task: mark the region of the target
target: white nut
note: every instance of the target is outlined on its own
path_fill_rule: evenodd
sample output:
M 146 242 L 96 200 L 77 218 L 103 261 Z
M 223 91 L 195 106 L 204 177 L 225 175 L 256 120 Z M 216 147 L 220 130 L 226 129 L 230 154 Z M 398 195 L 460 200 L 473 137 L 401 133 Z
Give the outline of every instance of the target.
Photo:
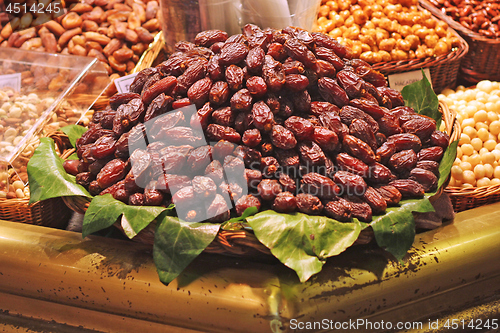
M 12 186 L 13 186 L 15 190 L 20 189 L 24 190 L 25 187 L 23 182 L 19 180 L 17 180 L 13 182 Z
M 17 189 L 15 192 L 15 193 L 18 199 L 19 198 L 23 198 L 25 197 L 24 193 L 22 189 Z
M 9 116 L 15 118 L 20 118 L 22 113 L 22 109 L 21 108 L 17 106 L 14 106 L 10 108 L 9 112 Z
M 4 136 L 6 137 L 10 137 L 11 136 L 15 137 L 18 133 L 17 129 L 11 127 L 9 128 L 4 132 Z

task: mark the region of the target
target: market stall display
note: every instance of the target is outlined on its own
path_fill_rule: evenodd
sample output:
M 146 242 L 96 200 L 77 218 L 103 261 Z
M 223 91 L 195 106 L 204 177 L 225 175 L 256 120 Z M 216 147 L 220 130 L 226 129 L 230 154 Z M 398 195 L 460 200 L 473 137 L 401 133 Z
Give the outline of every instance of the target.
M 438 92 L 447 87 L 454 87 L 456 81 L 461 58 L 468 52 L 468 46 L 460 36 L 444 22 L 436 18 L 428 11 L 417 7 L 418 1 L 409 1 L 402 3 L 395 1 L 322 1 L 314 30 L 325 33 L 336 39 L 342 44 L 350 47 L 354 56 L 372 64 L 375 69 L 387 75 L 429 68 L 434 89 Z
M 457 151 L 457 157 L 451 170 L 451 177 L 449 186 L 446 190 L 450 195 L 456 211 L 460 211 L 500 200 L 499 190 L 500 186 L 500 139 L 500 122 L 499 118 L 500 106 L 500 87 L 498 82 L 480 81 L 476 87 L 466 88 L 462 86 L 458 87 L 456 91 L 452 90 L 446 90 L 438 97 L 457 113 L 457 118 L 461 125 L 461 132 L 459 144 Z
M 499 23 L 500 13 L 500 4 L 496 1 L 463 1 L 421 0 L 420 4 L 442 20 L 448 23 L 453 29 L 459 33 L 469 46 L 470 52 L 464 57 L 460 67 L 460 76 L 463 83 L 469 85 L 474 84 L 482 80 L 500 81 L 500 59 L 498 56 L 500 49 L 500 27 Z
M 151 220 L 170 211 L 179 217 L 169 217 L 157 227 L 163 238 L 173 236 L 166 225 L 207 221 L 213 223 L 241 221 L 246 218 L 259 240 L 273 252 L 273 245 L 261 234 L 272 225 L 289 224 L 289 233 L 297 233 L 294 224 L 307 223 L 320 234 L 326 231 L 320 226 L 328 221 L 342 230 L 336 236 L 344 249 L 351 246 L 369 222 L 376 239 L 397 257 L 403 256 L 413 241 L 414 229 L 412 210 L 424 212 L 433 208 L 428 199 L 447 181 L 447 167 L 438 166 L 454 158 L 454 148 L 448 149 L 448 134 L 437 130 L 443 117 L 438 110 L 438 101 L 426 79 L 409 90 L 408 103 L 417 109 L 405 105 L 400 93 L 388 87 L 384 76 L 359 59 L 352 59 L 347 48 L 328 36 L 291 27 L 280 30 L 262 29 L 254 25 L 246 25 L 241 35 L 229 36 L 221 30 L 203 31 L 196 36 L 195 43 L 179 42 L 175 53 L 160 65 L 139 72 L 127 93 L 112 95 L 109 108 L 95 113 L 89 129 L 76 143 L 79 160 L 65 161 L 64 170 L 76 176 L 73 194 L 91 199 L 84 223 L 84 235 L 111 225 L 126 211 L 139 213 L 150 206 L 148 220 L 125 213 L 121 225 L 130 239 L 146 228 L 155 230 Z M 323 265 L 309 267 L 300 259 L 292 266 L 304 281 Z M 219 224 L 202 223 L 202 228 L 210 229 L 211 235 L 197 251 L 203 251 L 218 233 Z M 423 108 L 412 102 L 412 94 L 421 94 L 430 100 Z M 388 211 L 400 213 L 406 225 L 394 226 Z M 31 186 L 38 182 L 38 159 L 32 162 Z M 397 240 L 384 236 L 387 228 L 392 230 Z M 51 147 L 47 146 L 39 153 L 49 157 Z M 165 274 L 175 276 L 168 267 Z M 452 132 L 453 122 L 446 128 Z

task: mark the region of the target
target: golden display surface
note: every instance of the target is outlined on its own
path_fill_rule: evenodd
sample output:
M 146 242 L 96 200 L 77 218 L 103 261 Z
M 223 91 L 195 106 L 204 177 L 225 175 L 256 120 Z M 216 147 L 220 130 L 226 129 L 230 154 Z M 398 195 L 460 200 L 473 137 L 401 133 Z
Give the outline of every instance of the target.
M 304 329 L 316 322 L 332 324 L 364 319 L 378 326 L 382 320 L 387 324 L 421 322 L 422 326 L 407 332 L 445 332 L 443 327 L 429 327 L 429 323 L 439 320 L 440 326 L 447 319 L 462 319 L 466 325 L 470 320 L 500 318 L 500 203 L 458 213 L 455 221 L 435 230 L 419 234 L 402 265 L 390 260 L 381 250 L 373 247 L 357 246 L 334 258 L 330 258 L 320 273 L 301 284 L 293 271 L 276 261 L 260 262 L 216 255 L 201 255 L 168 287 L 159 281 L 149 248 L 136 243 L 93 236 L 84 239 L 77 233 L 11 222 L 0 221 L 0 330 L 11 332 L 78 332 L 91 330 L 110 332 L 268 332 L 313 331 Z M 378 331 L 374 328 L 370 330 L 351 330 L 355 332 Z

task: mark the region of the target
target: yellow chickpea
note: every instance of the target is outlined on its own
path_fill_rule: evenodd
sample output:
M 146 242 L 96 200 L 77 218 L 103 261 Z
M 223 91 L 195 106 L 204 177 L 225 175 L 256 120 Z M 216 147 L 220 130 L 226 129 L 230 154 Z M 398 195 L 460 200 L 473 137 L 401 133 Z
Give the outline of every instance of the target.
M 385 39 L 381 41 L 378 45 L 379 45 L 379 49 L 382 50 L 389 52 L 390 52 L 395 48 L 396 44 L 396 40 L 393 38 L 388 38 L 390 39 Z
M 426 35 L 424 39 L 425 44 L 430 48 L 434 48 L 438 42 L 439 41 L 439 37 L 437 35 L 433 34 L 428 34 L 430 35 Z
M 370 46 L 374 46 L 376 43 L 373 37 L 369 35 L 359 35 L 359 39 L 361 42 Z
M 435 46 L 434 48 L 434 52 L 437 56 L 442 55 L 449 53 L 449 51 L 448 47 L 444 42 L 440 41 L 438 41 Z
M 329 32 L 329 36 L 330 36 L 334 38 L 341 37 L 343 33 L 342 29 L 338 28 L 337 28 L 333 29 L 333 30 Z
M 362 9 L 358 9 L 353 12 L 353 18 L 355 23 L 359 25 L 362 25 L 366 23 L 368 19 L 368 17 Z
M 411 27 L 407 25 L 401 25 L 398 31 L 398 33 L 404 38 L 413 33 L 412 32 Z
M 340 10 L 343 11 L 348 10 L 351 4 L 350 1 L 338 0 L 338 5 Z
M 392 26 L 392 21 L 390 19 L 386 18 L 383 18 L 380 20 L 379 27 L 387 31 L 390 31 Z
M 360 59 L 365 61 L 371 64 L 375 63 L 374 62 L 374 52 L 370 51 L 365 52 L 361 53 L 359 57 Z
M 399 33 L 395 32 L 392 32 L 391 35 L 391 37 L 397 40 L 403 39 L 402 38 L 402 37 Z
M 430 29 L 434 29 L 436 27 L 437 21 L 435 19 L 431 18 L 424 20 L 424 26 L 425 26 Z
M 436 24 L 436 28 L 439 27 L 443 28 L 446 31 L 448 31 L 448 24 L 446 22 L 442 21 L 438 21 Z
M 411 34 L 407 36 L 406 35 L 405 40 L 410 44 L 410 48 L 413 50 L 415 50 L 419 47 L 420 43 L 420 39 L 415 35 Z
M 363 43 L 362 44 L 362 52 L 372 51 L 372 47 L 370 45 Z
M 391 61 L 391 56 L 389 52 L 383 50 L 379 50 L 378 53 L 379 55 L 380 53 L 383 62 L 387 62 Z
M 442 38 L 447 36 L 447 30 L 443 28 L 444 27 L 438 25 L 438 26 L 435 27 L 434 30 L 437 35 Z
M 352 15 L 350 13 L 348 10 L 343 10 L 339 12 L 340 16 L 345 20 Z
M 362 10 L 362 7 L 358 4 L 354 4 L 356 5 L 352 5 L 349 9 L 349 10 L 351 13 L 351 14 L 358 10 Z
M 418 39 L 424 40 L 426 36 L 430 35 L 430 33 L 428 29 L 426 28 L 421 28 L 414 31 L 414 35 L 415 35 L 420 38 Z
M 349 28 L 353 26 L 354 26 L 355 22 L 354 23 L 354 18 L 351 16 L 349 16 L 349 17 L 345 19 L 344 23 L 344 27 L 345 26 Z
M 397 41 L 397 48 L 406 52 L 410 51 L 411 47 L 411 44 L 407 41 L 403 39 L 401 39 Z
M 327 5 L 329 6 L 331 12 L 332 11 L 337 12 L 338 10 L 338 5 L 336 1 L 327 1 L 326 4 Z
M 362 53 L 362 46 L 360 44 L 356 44 L 352 46 L 351 51 L 352 54 L 354 58 L 359 58 Z
M 319 10 L 318 15 L 322 17 L 327 17 L 330 12 L 330 7 L 326 5 L 321 5 L 323 6 L 320 6 Z
M 412 24 L 413 26 L 412 15 L 409 13 L 403 12 L 405 13 L 399 13 L 398 17 L 398 21 L 403 25 L 408 26 L 410 27 Z
M 390 52 L 392 60 L 397 61 L 403 60 L 407 60 L 408 58 L 408 57 L 407 53 L 401 50 L 394 49 Z
M 362 8 L 364 9 L 363 10 L 366 16 L 368 17 L 372 17 L 372 15 L 374 11 L 372 6 L 366 6 Z
M 364 26 L 366 28 L 371 30 L 375 30 L 376 26 L 375 25 L 372 21 L 367 21 Z

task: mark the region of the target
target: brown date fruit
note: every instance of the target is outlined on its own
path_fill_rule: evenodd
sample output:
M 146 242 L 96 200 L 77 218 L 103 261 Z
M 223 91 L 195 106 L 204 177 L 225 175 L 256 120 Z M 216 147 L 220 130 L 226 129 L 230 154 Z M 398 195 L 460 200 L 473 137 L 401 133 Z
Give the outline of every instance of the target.
M 128 204 L 132 206 L 143 206 L 144 204 L 144 194 L 142 193 L 133 193 L 135 194 L 131 194 L 128 199 Z
M 214 81 L 219 81 L 224 80 L 224 70 L 222 66 L 221 66 L 219 62 L 220 54 L 216 54 L 210 58 L 208 62 L 206 71 L 207 71 L 209 77 Z
M 261 171 L 263 176 L 267 178 L 269 178 L 274 177 L 280 166 L 276 158 L 275 158 L 271 156 L 266 156 L 261 159 Z
M 271 140 L 274 146 L 278 148 L 285 149 L 291 149 L 295 147 L 297 143 L 297 141 L 294 135 L 291 131 L 280 125 L 274 125 L 272 129 Z
M 357 67 L 356 67 L 355 71 L 357 75 L 367 82 L 371 83 L 372 84 L 376 87 L 385 86 L 387 86 L 387 81 L 384 75 L 378 71 L 375 70 L 368 64 L 364 65 L 361 65 Z
M 144 122 L 147 122 L 169 111 L 171 108 L 173 100 L 173 97 L 160 93 L 156 98 L 152 100 L 146 111 L 144 118 Z
M 222 195 L 217 194 L 213 200 L 210 204 L 206 206 L 206 213 L 209 222 L 216 223 L 227 221 L 230 217 L 230 211 L 226 201 Z
M 301 183 L 301 192 L 311 194 L 325 200 L 330 200 L 334 198 L 339 194 L 341 190 L 333 180 L 327 177 L 315 172 L 305 174 L 302 178 Z
M 387 163 L 391 156 L 397 152 L 396 144 L 394 142 L 390 142 L 386 141 L 376 150 L 376 158 L 379 162 L 383 163 Z
M 359 109 L 365 112 L 370 115 L 373 119 L 377 120 L 385 116 L 388 111 L 387 111 L 376 103 L 365 99 L 352 99 L 348 104 Z
M 145 84 L 150 77 L 157 73 L 158 73 L 158 69 L 153 67 L 149 67 L 151 68 L 146 68 L 140 71 L 136 76 L 129 89 L 130 92 L 140 94 L 143 89 L 144 84 Z M 168 62 L 169 64 L 173 62 L 178 59 L 172 59 Z M 171 69 L 169 66 L 168 68 L 169 72 Z
M 342 198 L 338 198 L 338 200 L 330 201 L 326 203 L 324 209 L 325 215 L 338 221 L 347 222 L 351 219 L 351 215 L 352 207 L 350 202 Z
M 401 194 L 397 188 L 391 185 L 386 185 L 375 188 L 384 199 L 389 207 L 389 205 L 397 205 L 403 196 Z
M 147 206 L 161 206 L 161 205 L 163 201 L 164 197 L 162 193 L 156 189 L 150 189 L 146 188 L 144 192 L 144 205 Z
M 367 181 L 372 184 L 386 184 L 393 180 L 397 178 L 391 171 L 389 168 L 382 164 L 378 163 L 374 163 L 374 164 L 369 166 L 369 172 L 367 177 Z
M 353 58 L 349 48 L 346 47 L 341 44 L 335 39 L 325 34 L 321 33 L 311 33 L 317 48 L 318 47 L 324 47 L 333 51 L 339 58 L 344 59 L 344 58 L 348 59 Z
M 302 163 L 308 166 L 317 166 L 325 164 L 326 157 L 324 153 L 320 147 L 314 142 L 302 142 L 298 144 L 299 152 Z
M 349 105 L 341 108 L 340 113 L 340 117 L 343 123 L 349 126 L 354 119 L 359 119 L 365 121 L 369 125 L 373 132 L 373 133 L 377 133 L 379 130 L 379 126 L 377 122 L 371 116 L 359 109 L 355 107 Z
M 101 126 L 102 128 L 107 129 L 112 129 L 113 125 L 114 118 L 116 117 L 117 112 L 115 111 L 108 111 L 106 112 L 101 112 L 101 115 L 98 122 Z
M 238 67 L 239 66 L 233 64 L 233 65 L 228 66 L 225 71 L 225 75 L 226 81 L 228 84 L 229 89 L 233 91 L 237 91 L 243 87 L 244 75 L 242 68 Z
M 249 50 L 245 60 L 246 65 L 250 73 L 258 74 L 262 71 L 262 67 L 264 63 L 265 53 L 265 52 L 261 47 L 256 47 Z
M 213 158 L 221 162 L 224 161 L 224 158 L 232 154 L 235 148 L 235 144 L 225 140 L 222 140 L 218 142 L 213 146 Z
M 192 180 L 192 186 L 194 190 L 196 199 L 206 203 L 207 197 L 211 199 L 215 197 L 217 190 L 217 186 L 215 182 L 211 178 L 204 176 L 195 176 Z
M 349 103 L 349 97 L 345 91 L 340 87 L 334 79 L 327 77 L 323 77 L 317 80 L 319 94 L 324 100 L 335 105 L 339 107 L 343 107 Z
M 403 150 L 399 152 L 394 154 L 390 158 L 388 163 L 389 167 L 397 173 L 403 175 L 407 175 L 410 171 L 412 169 L 416 166 L 417 161 L 417 157 L 416 153 L 412 150 Z
M 387 203 L 383 196 L 375 189 L 371 187 L 368 187 L 363 195 L 363 198 L 365 202 L 369 204 L 371 208 L 373 213 L 378 214 L 384 214 L 387 208 Z
M 313 141 L 319 145 L 324 152 L 331 152 L 336 151 L 339 147 L 339 140 L 337 134 L 333 131 L 323 127 L 317 126 L 314 128 Z
M 266 54 L 271 56 L 275 59 L 279 61 L 283 61 L 287 56 L 286 52 L 283 46 L 283 44 L 277 42 L 273 42 L 268 45 L 268 49 Z
M 88 129 L 76 142 L 76 148 L 78 149 L 79 147 L 93 143 L 99 138 L 102 136 L 107 135 L 114 135 L 113 131 L 108 129 L 104 129 L 98 124 Z
M 368 204 L 364 202 L 357 202 L 349 201 L 351 206 L 351 215 L 356 218 L 363 222 L 370 222 L 372 219 L 372 210 L 369 204 Z
M 206 131 L 206 134 L 209 139 L 215 141 L 223 140 L 231 142 L 236 143 L 240 142 L 241 136 L 237 131 L 230 127 L 214 124 L 209 124 Z
M 262 139 L 260 131 L 257 129 L 248 129 L 243 133 L 242 140 L 243 144 L 247 146 L 252 148 L 258 146 Z
M 430 171 L 437 176 L 439 176 L 439 163 L 435 161 L 425 160 L 421 160 L 423 161 L 418 161 L 416 165 L 416 168 L 418 168 Z
M 264 59 L 264 63 L 262 69 L 262 76 L 269 90 L 275 92 L 279 91 L 284 86 L 285 82 L 285 74 L 283 69 L 283 65 L 278 61 L 274 60 L 273 56 L 266 55 Z
M 413 180 L 409 179 L 397 179 L 390 182 L 389 184 L 395 187 L 401 194 L 403 198 L 420 198 L 424 196 L 424 190 L 423 186 L 419 183 Z
M 80 172 L 82 173 L 75 174 L 75 180 L 76 184 L 78 184 L 86 188 L 88 188 L 91 182 L 95 179 L 95 175 L 89 172 Z M 70 161 L 76 161 L 74 160 L 67 160 Z
M 262 174 L 260 170 L 249 169 L 245 169 L 245 171 L 244 175 L 247 182 L 247 187 L 248 185 L 249 190 L 253 190 L 257 189 L 257 187 L 262 180 Z
M 366 183 L 362 177 L 351 173 L 346 171 L 337 171 L 334 175 L 333 179 L 340 188 L 337 194 L 344 194 L 351 195 L 362 196 L 368 187 Z
M 299 193 L 296 197 L 297 208 L 300 212 L 311 215 L 318 215 L 322 212 L 324 207 L 320 199 L 317 197 L 313 195 L 304 193 Z
M 156 164 L 161 169 L 160 173 L 173 173 L 173 174 L 181 172 L 186 163 L 186 156 L 181 152 L 175 151 L 171 151 L 162 154 L 158 161 L 158 165 L 154 159 L 154 155 L 152 155 L 153 160 L 151 168 L 154 169 Z M 153 169 L 153 174 L 157 173 Z
M 112 194 L 113 198 L 119 201 L 126 203 L 128 202 L 128 198 L 130 195 L 130 193 L 126 191 L 124 184 L 124 181 L 122 180 L 105 189 L 101 192 L 100 191 L 99 195 Z
M 104 159 L 110 156 L 113 156 L 116 150 L 116 144 L 117 140 L 115 140 L 114 136 L 106 135 L 101 137 L 94 142 L 90 148 L 90 155 L 95 159 Z
M 211 103 L 207 102 L 201 108 L 196 111 L 196 113 L 193 113 L 190 120 L 190 126 L 198 130 L 206 130 L 210 121 L 211 117 L 213 113 L 213 109 L 210 104 Z
M 172 102 L 172 109 L 178 109 L 191 105 L 189 98 L 185 97 L 186 98 L 181 98 L 177 99 Z
M 261 204 L 260 200 L 256 197 L 250 194 L 249 195 L 241 196 L 243 197 L 239 198 L 235 204 L 236 213 L 240 216 L 243 214 L 246 209 L 252 207 L 256 207 L 258 211 L 259 209 L 260 211 Z
M 221 163 L 218 160 L 214 160 L 205 168 L 204 175 L 212 179 L 216 184 L 220 184 L 224 179 L 224 171 Z
M 119 159 L 113 159 L 105 165 L 97 175 L 96 179 L 99 187 L 102 189 L 104 189 L 123 179 L 129 171 L 129 164 Z
M 283 69 L 285 73 L 285 75 L 294 74 L 304 74 L 305 71 L 304 66 L 301 62 L 296 60 L 292 60 L 290 57 L 289 60 L 285 61 L 283 64 Z
M 315 53 L 317 58 L 328 62 L 333 65 L 336 70 L 339 71 L 344 67 L 344 63 L 337 55 L 334 51 L 325 47 L 316 47 L 315 49 Z
M 284 124 L 286 128 L 292 132 L 298 140 L 309 141 L 314 138 L 314 127 L 312 123 L 308 120 L 304 118 L 296 116 L 292 116 L 286 119 Z
M 224 81 L 216 81 L 212 86 L 209 93 L 209 102 L 216 106 L 224 104 L 229 98 L 230 93 L 228 84 Z
M 65 169 L 66 173 L 76 176 L 79 172 L 78 171 L 78 167 L 81 162 L 78 160 L 65 160 L 63 163 L 63 168 Z
M 188 68 L 177 78 L 177 84 L 174 89 L 168 92 L 162 91 L 166 94 L 170 95 L 172 93 L 180 95 L 184 95 L 192 84 L 201 79 L 205 77 L 205 70 L 206 64 L 205 66 L 206 59 L 205 61 L 197 60 L 190 64 L 189 64 Z
M 160 93 L 164 93 L 166 95 L 170 95 L 178 83 L 178 79 L 174 76 L 167 76 L 157 82 L 147 89 L 142 94 L 142 100 L 145 105 L 149 105 L 153 99 L 157 97 Z
M 218 42 L 222 42 L 226 41 L 228 37 L 227 33 L 221 30 L 213 29 L 215 30 L 207 30 L 200 32 L 195 36 L 194 43 L 200 46 L 206 47 L 210 47 L 213 44 Z
M 333 112 L 326 112 L 319 115 L 319 121 L 322 127 L 324 127 L 335 132 L 339 138 L 343 138 L 344 134 L 343 123 L 342 125 L 341 119 L 339 115 Z M 348 128 L 346 132 L 347 134 L 348 132 Z
M 237 64 L 241 62 L 241 61 L 245 59 L 249 51 L 248 47 L 242 43 L 226 43 L 221 50 L 220 54 L 219 63 L 223 66 L 228 66 L 232 64 Z
M 201 174 L 201 171 L 205 169 L 212 161 L 213 149 L 210 145 L 205 145 L 196 148 L 189 152 L 187 159 L 187 165 L 186 165 L 188 169 L 191 174 L 196 175 Z
M 257 129 L 262 130 L 267 132 L 271 130 L 274 120 L 274 116 L 270 109 L 264 101 L 258 101 L 253 105 L 252 110 L 253 121 L 254 125 Z
M 295 38 L 289 38 L 283 45 L 286 52 L 288 56 L 303 63 L 307 67 L 312 68 L 316 63 L 316 56 L 299 40 Z
M 269 201 L 274 200 L 277 195 L 282 192 L 281 186 L 280 185 L 278 181 L 273 179 L 263 179 L 258 185 L 257 187 L 258 193 L 261 199 L 264 200 Z
M 442 148 L 444 150 L 448 147 L 450 138 L 448 134 L 444 132 L 438 131 L 434 131 L 431 135 L 430 141 L 430 145 L 433 146 L 438 146 Z
M 354 119 L 351 123 L 349 127 L 349 134 L 361 140 L 369 145 L 374 152 L 377 148 L 377 141 L 375 136 L 372 130 L 368 124 L 364 121 L 360 119 Z
M 285 213 L 291 213 L 297 210 L 297 201 L 295 197 L 292 193 L 288 192 L 280 192 L 276 197 L 273 202 L 272 209 L 278 212 Z
M 194 146 L 199 145 L 204 141 L 203 134 L 189 127 L 178 126 L 169 129 L 163 132 L 161 138 L 164 142 L 173 145 L 192 145 Z
M 384 134 L 379 132 L 380 133 L 376 133 L 375 135 L 377 143 L 377 147 L 379 147 L 384 143 L 386 142 L 387 138 Z
M 400 92 L 394 89 L 383 86 L 375 88 L 388 99 L 389 105 L 383 105 L 391 109 L 400 106 L 404 106 L 404 100 Z
M 324 113 L 332 112 L 337 115 L 339 115 L 339 113 L 340 109 L 335 105 L 328 102 L 318 101 L 313 101 L 315 102 L 311 102 L 310 113 L 315 116 L 319 116 Z
M 436 189 L 438 180 L 435 174 L 432 172 L 428 170 L 417 168 L 415 168 L 410 172 L 409 179 L 415 180 L 423 186 L 425 192 L 429 192 Z
M 360 159 L 362 161 L 367 164 L 372 164 L 376 161 L 375 154 L 369 145 L 363 141 L 351 135 L 345 135 L 343 139 L 343 147 L 345 151 L 355 157 Z
M 156 189 L 162 191 L 167 194 L 176 193 L 180 189 L 191 185 L 191 179 L 184 175 L 168 174 L 164 173 L 158 177 L 156 184 Z
M 183 125 L 185 123 L 185 119 L 184 114 L 180 111 L 171 111 L 161 116 L 156 118 L 153 123 L 149 130 L 149 136 L 155 140 L 160 140 L 164 138 L 165 131 L 166 131 L 177 126 Z
M 436 129 L 436 123 L 434 119 L 428 117 L 420 116 L 415 116 L 414 118 L 406 122 L 401 126 L 404 132 L 414 134 L 418 136 L 423 143 L 428 140 Z
M 354 99 L 360 97 L 364 88 L 364 80 L 362 79 L 356 74 L 352 72 L 344 70 L 340 70 L 336 75 L 338 84 L 343 88 L 349 97 L 349 98 Z
M 286 88 L 294 92 L 297 92 L 306 89 L 309 84 L 309 81 L 307 77 L 303 75 L 299 74 L 290 74 L 285 76 L 285 88 Z
M 347 171 L 360 176 L 364 178 L 369 176 L 369 166 L 360 160 L 345 153 L 339 153 L 336 157 L 336 162 L 340 170 Z
M 398 120 L 395 117 L 390 114 L 386 114 L 385 116 L 377 120 L 377 122 L 379 126 L 379 131 L 383 134 L 387 136 L 390 136 L 398 134 L 404 132 L 398 124 Z
M 252 76 L 246 80 L 246 87 L 252 96 L 256 98 L 260 98 L 264 96 L 267 92 L 267 86 L 263 78 L 258 76 Z
M 147 183 L 149 176 L 149 169 L 152 162 L 152 158 L 150 153 L 145 150 L 140 149 L 136 149 L 131 155 L 129 160 L 131 165 L 130 173 L 133 175 L 138 186 L 144 188 Z
M 199 80 L 194 83 L 188 88 L 187 95 L 191 103 L 195 104 L 197 108 L 200 108 L 203 104 L 209 100 L 209 96 L 212 86 L 212 80 L 208 77 Z
M 224 126 L 232 126 L 234 125 L 235 117 L 235 112 L 229 107 L 223 107 L 213 111 L 212 115 L 212 119 L 214 123 Z
M 90 194 L 94 196 L 97 195 L 103 190 L 99 185 L 97 181 L 98 180 L 94 180 L 90 182 L 88 189 Z
M 280 173 L 278 180 L 282 187 L 284 191 L 287 191 L 292 193 L 296 193 L 297 187 L 297 181 L 289 176 L 288 174 L 284 173 Z
M 141 96 L 137 93 L 129 92 L 125 92 L 127 93 L 118 93 L 114 95 L 109 98 L 109 104 L 111 108 L 111 109 L 116 111 L 120 105 L 125 104 L 126 104 L 132 100 L 137 98 L 141 98 Z
M 286 170 L 284 171 L 290 172 L 299 168 L 300 164 L 300 159 L 299 155 L 296 151 L 295 149 L 284 150 L 280 149 L 276 149 L 275 151 L 275 155 L 278 161 L 280 166 Z
M 431 161 L 440 162 L 443 155 L 443 148 L 442 148 L 438 146 L 433 146 L 435 147 L 424 148 L 426 149 L 421 149 L 419 153 L 417 155 L 418 161 L 422 161 L 427 160 Z
M 239 90 L 231 97 L 230 102 L 231 108 L 235 111 L 239 112 L 243 112 L 250 111 L 252 108 L 252 97 L 248 89 L 243 88 Z M 254 105 L 257 104 L 256 102 Z

